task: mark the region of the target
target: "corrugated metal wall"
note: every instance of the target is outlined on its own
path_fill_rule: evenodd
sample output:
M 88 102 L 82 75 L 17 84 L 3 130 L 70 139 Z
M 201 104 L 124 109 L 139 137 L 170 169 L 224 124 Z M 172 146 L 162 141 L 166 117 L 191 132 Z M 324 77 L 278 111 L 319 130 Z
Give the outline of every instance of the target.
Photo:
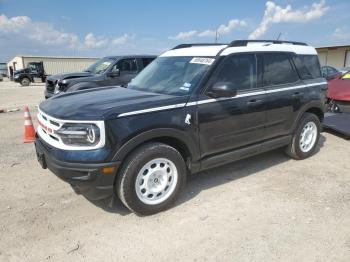
M 97 60 L 97 58 L 66 58 L 44 57 L 23 57 L 24 63 L 26 67 L 29 62 L 39 62 L 43 61 L 46 74 L 51 75 L 69 72 L 73 72 L 82 71 L 85 69 Z
M 346 46 L 348 47 L 342 47 L 316 48 L 316 49 L 318 53 L 320 60 L 321 65 L 327 65 L 335 67 L 339 67 L 350 66 L 350 65 L 346 65 L 346 62 L 347 52 L 350 51 L 350 46 Z

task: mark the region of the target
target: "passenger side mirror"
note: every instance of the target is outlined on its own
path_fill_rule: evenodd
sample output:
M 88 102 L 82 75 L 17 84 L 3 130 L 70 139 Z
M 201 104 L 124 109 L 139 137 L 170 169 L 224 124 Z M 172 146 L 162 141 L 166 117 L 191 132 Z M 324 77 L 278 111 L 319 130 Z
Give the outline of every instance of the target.
M 108 72 L 107 75 L 109 77 L 113 77 L 111 78 L 115 77 L 119 77 L 120 75 L 120 70 L 119 69 L 115 69 L 115 70 Z
M 218 82 L 214 84 L 211 89 L 207 94 L 211 97 L 215 98 L 226 97 L 233 97 L 237 95 L 237 91 L 236 89 L 231 82 Z

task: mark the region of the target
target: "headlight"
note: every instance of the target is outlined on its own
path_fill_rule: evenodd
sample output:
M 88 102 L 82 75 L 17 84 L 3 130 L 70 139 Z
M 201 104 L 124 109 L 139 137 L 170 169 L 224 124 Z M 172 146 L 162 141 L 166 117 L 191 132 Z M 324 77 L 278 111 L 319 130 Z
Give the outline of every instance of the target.
M 19 75 L 14 75 L 15 80 L 16 79 L 19 78 Z
M 93 146 L 97 145 L 100 141 L 101 137 L 100 130 L 95 124 L 78 124 L 68 123 L 70 124 L 65 124 L 59 129 L 56 132 L 60 137 L 63 143 L 67 145 L 74 146 Z

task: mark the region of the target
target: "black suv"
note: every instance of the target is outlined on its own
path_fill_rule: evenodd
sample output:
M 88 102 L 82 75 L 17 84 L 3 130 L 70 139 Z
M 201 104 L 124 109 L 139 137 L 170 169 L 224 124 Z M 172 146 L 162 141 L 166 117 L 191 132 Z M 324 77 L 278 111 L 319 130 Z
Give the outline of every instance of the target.
M 193 44 L 180 45 L 160 56 L 131 81 L 128 88 L 112 88 L 108 87 L 64 94 L 40 103 L 38 116 L 39 126 L 35 144 L 38 159 L 43 168 L 47 167 L 58 176 L 72 185 L 76 190 L 90 199 L 98 199 L 116 194 L 129 209 L 139 214 L 152 214 L 165 209 L 173 203 L 184 185 L 188 173 L 194 173 L 277 148 L 283 147 L 290 156 L 296 159 L 303 159 L 312 155 L 318 143 L 323 118 L 327 83 L 321 76 L 319 61 L 314 48 L 298 42 L 262 41 L 245 41 L 239 40 L 227 45 Z
M 156 58 L 156 56 L 146 55 L 140 55 L 138 56 L 113 56 L 105 57 L 97 61 L 84 71 L 82 72 L 60 74 L 47 77 L 46 81 L 45 98 L 48 98 L 54 95 L 61 93 L 106 86 L 120 86 L 124 87 L 144 68 Z

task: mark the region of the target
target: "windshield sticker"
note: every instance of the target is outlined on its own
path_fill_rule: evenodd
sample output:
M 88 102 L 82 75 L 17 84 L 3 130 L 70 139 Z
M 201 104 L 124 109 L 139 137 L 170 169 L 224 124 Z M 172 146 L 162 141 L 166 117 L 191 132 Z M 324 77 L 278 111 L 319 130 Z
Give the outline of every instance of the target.
M 187 88 L 191 87 L 191 83 L 187 83 L 187 82 L 183 84 L 183 87 L 187 87 Z
M 216 59 L 212 58 L 198 57 L 194 57 L 190 62 L 190 63 L 199 64 L 211 65 L 214 61 Z

